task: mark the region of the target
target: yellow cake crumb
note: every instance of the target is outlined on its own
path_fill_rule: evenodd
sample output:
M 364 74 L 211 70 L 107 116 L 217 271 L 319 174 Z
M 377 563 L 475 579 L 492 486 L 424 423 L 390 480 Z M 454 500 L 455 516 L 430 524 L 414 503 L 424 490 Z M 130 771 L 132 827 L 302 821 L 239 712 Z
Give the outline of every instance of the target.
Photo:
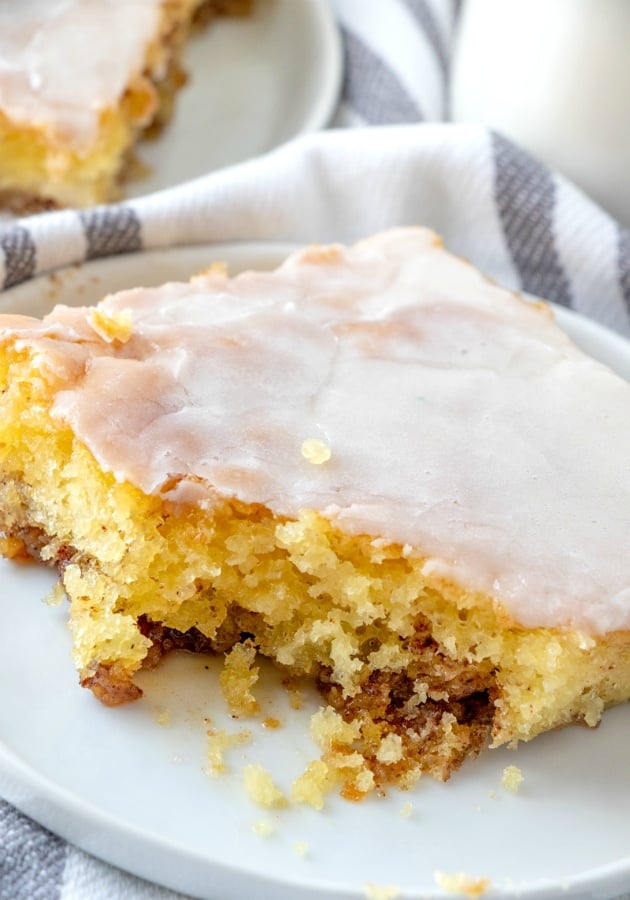
M 323 807 L 325 795 L 341 785 L 341 796 L 349 800 L 356 801 L 360 800 L 375 787 L 375 779 L 364 758 L 360 753 L 341 750 L 327 750 L 320 759 L 309 762 L 304 772 L 291 785 L 291 802 L 309 805 L 320 811 Z
M 336 745 L 350 746 L 360 735 L 360 725 L 356 722 L 348 723 L 331 707 L 323 707 L 311 716 L 310 727 L 311 736 L 321 748 L 327 750 Z
M 314 438 L 310 438 L 303 441 L 301 448 L 301 454 L 307 461 L 315 465 L 320 465 L 329 461 L 331 457 L 331 448 L 322 440 Z
M 331 777 L 338 783 L 342 783 L 340 794 L 343 798 L 355 802 L 360 800 L 375 787 L 374 773 L 367 767 L 366 760 L 359 752 L 350 753 L 337 751 L 325 753 L 324 757 L 331 773 Z
M 364 885 L 364 893 L 367 900 L 394 900 L 401 895 L 400 889 L 396 887 L 376 885 L 370 882 L 369 882 Z
M 342 256 L 340 247 L 336 245 L 318 244 L 314 244 L 307 247 L 302 253 L 302 259 L 304 263 L 315 265 L 334 265 L 340 263 Z
M 251 691 L 259 676 L 259 667 L 255 666 L 256 648 L 249 640 L 235 645 L 226 656 L 223 670 L 220 675 L 220 683 L 224 696 L 233 715 L 255 715 L 259 709 L 259 705 Z
M 245 789 L 251 799 L 258 804 L 265 807 L 283 807 L 288 805 L 287 799 L 280 789 L 276 787 L 270 774 L 260 764 L 251 764 L 246 766 L 243 773 Z
M 524 779 L 520 768 L 514 765 L 508 765 L 503 771 L 501 782 L 501 786 L 506 790 L 512 793 L 516 793 L 519 789 Z
M 224 760 L 224 755 L 226 751 L 237 746 L 241 746 L 249 742 L 251 738 L 251 732 L 246 729 L 233 734 L 229 734 L 223 730 L 214 731 L 209 729 L 207 735 L 206 754 L 208 762 L 205 772 L 213 777 L 217 777 L 228 772 L 228 768 Z
M 354 786 L 360 794 L 366 794 L 374 788 L 375 784 L 374 776 L 371 770 L 368 769 L 364 764 L 354 779 Z
M 302 803 L 311 806 L 320 811 L 324 805 L 324 797 L 334 784 L 334 779 L 328 766 L 322 759 L 309 762 L 303 774 L 294 781 L 291 787 L 290 797 L 293 803 Z
M 411 802 L 407 801 L 402 808 L 400 812 L 401 816 L 408 818 L 412 815 L 413 809 L 413 805 Z
M 109 344 L 115 341 L 122 343 L 126 343 L 130 338 L 133 332 L 133 324 L 132 313 L 130 309 L 121 310 L 115 313 L 109 313 L 97 307 L 90 312 L 88 319 L 89 324 L 100 337 Z
M 228 277 L 229 272 L 227 263 L 224 261 L 215 261 L 205 268 L 201 269 L 191 280 L 194 282 L 196 278 L 203 278 L 209 276 L 213 276 Z
M 263 720 L 262 725 L 266 730 L 276 730 L 280 728 L 282 723 L 276 717 L 269 716 Z
M 261 837 L 267 837 L 274 833 L 276 829 L 275 824 L 267 820 L 257 820 L 252 827 L 253 832 Z
M 374 775 L 362 754 L 353 749 L 352 745 L 362 735 L 359 722 L 348 723 L 330 706 L 318 710 L 311 718 L 311 735 L 324 752 L 321 759 L 310 762 L 303 773 L 292 785 L 291 796 L 294 802 L 306 803 L 320 810 L 323 806 L 324 795 L 337 786 L 342 785 L 340 793 L 345 799 L 358 800 L 375 788 Z
M 170 728 L 171 724 L 171 715 L 169 709 L 165 709 L 158 712 L 155 717 L 157 724 L 164 728 Z
M 297 855 L 303 857 L 307 855 L 308 850 L 308 846 L 307 842 L 303 841 L 297 841 L 292 844 L 292 848 Z
M 401 736 L 392 732 L 384 737 L 381 742 L 376 754 L 377 761 L 387 764 L 394 764 L 400 761 L 403 757 L 403 745 Z
M 65 598 L 65 591 L 63 587 L 60 583 L 57 583 L 52 590 L 44 599 L 45 604 L 52 607 L 59 606 Z
M 461 894 L 473 898 L 479 897 L 487 891 L 491 884 L 490 879 L 484 878 L 474 878 L 462 873 L 452 875 L 448 875 L 440 871 L 435 871 L 434 876 L 435 883 L 448 893 Z

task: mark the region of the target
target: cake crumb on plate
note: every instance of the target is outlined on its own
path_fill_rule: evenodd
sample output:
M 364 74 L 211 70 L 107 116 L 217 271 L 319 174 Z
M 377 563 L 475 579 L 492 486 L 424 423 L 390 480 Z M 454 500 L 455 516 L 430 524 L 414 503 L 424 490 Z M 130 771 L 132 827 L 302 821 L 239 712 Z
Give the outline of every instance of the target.
M 305 857 L 308 852 L 308 846 L 307 842 L 303 841 L 297 841 L 292 844 L 292 849 L 298 856 Z
M 293 783 L 291 787 L 291 802 L 296 803 L 301 803 L 309 805 L 319 811 L 323 808 L 325 795 L 335 783 L 328 765 L 321 758 L 308 763 L 303 773 Z
M 223 694 L 233 716 L 248 716 L 255 715 L 259 710 L 259 704 L 250 690 L 259 679 L 259 667 L 254 665 L 256 657 L 256 648 L 250 640 L 234 645 L 230 652 L 226 654 L 223 670 L 220 675 L 220 682 Z
M 243 772 L 245 789 L 250 798 L 259 805 L 270 808 L 275 807 L 283 807 L 288 805 L 287 799 L 283 793 L 274 783 L 271 774 L 258 764 L 251 764 L 246 766 Z
M 268 837 L 276 831 L 276 825 L 268 820 L 257 820 L 252 827 L 253 832 L 261 837 Z
M 513 793 L 517 793 L 524 779 L 520 768 L 514 765 L 508 765 L 503 771 L 501 782 L 501 786 L 507 791 Z
M 221 729 L 217 730 L 207 729 L 207 746 L 206 753 L 208 764 L 206 768 L 206 774 L 216 777 L 229 771 L 224 759 L 224 755 L 226 751 L 237 746 L 241 746 L 249 742 L 251 738 L 251 733 L 247 728 L 241 731 L 233 734 L 229 734 L 224 730 Z
M 471 898 L 475 898 L 483 895 L 488 889 L 491 883 L 489 878 L 475 878 L 463 873 L 459 873 L 452 875 L 448 875 L 440 871 L 435 871 L 434 876 L 435 883 L 448 893 L 464 895 Z
M 398 887 L 376 885 L 368 881 L 364 886 L 365 897 L 369 900 L 394 900 L 402 895 Z

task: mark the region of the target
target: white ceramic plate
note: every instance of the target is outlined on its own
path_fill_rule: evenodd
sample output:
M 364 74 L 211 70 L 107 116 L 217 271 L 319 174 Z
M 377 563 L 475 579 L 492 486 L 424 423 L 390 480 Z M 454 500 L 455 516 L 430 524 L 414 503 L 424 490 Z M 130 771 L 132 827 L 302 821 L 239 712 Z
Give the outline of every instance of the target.
M 342 68 L 341 44 L 329 0 L 257 0 L 251 18 L 220 19 L 189 42 L 184 62 L 191 78 L 178 95 L 173 119 L 158 140 L 143 142 L 138 153 L 149 168 L 149 176 L 130 183 L 126 189 L 129 196 L 144 195 L 261 154 L 299 134 L 323 127 L 333 114 L 340 88 Z
M 225 900 L 365 897 L 365 884 L 398 887 L 403 898 L 441 896 L 434 880 L 434 870 L 490 878 L 493 897 L 609 896 L 630 888 L 630 780 L 626 753 L 630 742 L 630 707 L 610 710 L 597 730 L 574 727 L 543 736 L 515 751 L 490 751 L 468 764 L 444 786 L 428 780 L 406 795 L 398 791 L 354 805 L 333 796 L 323 813 L 297 807 L 271 814 L 254 806 L 243 792 L 241 773 L 246 762 L 262 762 L 285 790 L 317 751 L 308 736 L 308 719 L 319 700 L 310 694 L 302 711 L 291 710 L 275 673 L 266 670 L 262 698 L 263 712 L 282 721 L 280 730 L 265 730 L 260 723 L 231 720 L 217 687 L 218 661 L 184 655 L 172 657 L 157 671 L 142 674 L 145 700 L 117 709 L 106 709 L 79 687 L 72 664 L 64 608 L 41 603 L 55 578 L 36 564 L 18 565 L 2 561 L 0 569 L 0 793 L 43 824 L 97 856 L 147 878 L 200 897 Z M 20 286 L 0 297 L 0 310 L 41 314 L 55 302 L 86 303 L 123 286 L 183 277 L 221 258 L 233 268 L 272 266 L 287 250 L 277 246 L 235 245 L 175 249 L 96 262 Z M 583 347 L 630 379 L 630 344 L 577 315 L 558 310 L 559 322 Z M 216 780 L 205 774 L 204 716 L 231 733 L 250 726 L 253 742 L 229 753 L 230 774 Z M 525 780 L 518 795 L 507 794 L 500 785 L 503 768 L 511 763 L 520 766 Z M 275 832 L 263 839 L 252 828 L 259 821 L 272 822 Z M 400 814 L 407 801 L 414 805 L 409 818 Z M 156 720 L 168 710 L 169 728 Z M 295 848 L 300 841 L 308 845 L 304 857 Z

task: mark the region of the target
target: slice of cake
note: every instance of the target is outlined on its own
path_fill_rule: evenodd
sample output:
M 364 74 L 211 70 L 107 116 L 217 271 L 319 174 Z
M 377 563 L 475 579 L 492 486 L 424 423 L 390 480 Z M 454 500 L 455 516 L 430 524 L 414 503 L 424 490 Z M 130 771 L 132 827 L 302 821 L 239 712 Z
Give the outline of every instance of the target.
M 168 119 L 174 95 L 185 79 L 180 63 L 183 42 L 195 17 L 223 13 L 243 14 L 248 5 L 244 0 L 74 0 L 22 0 L 0 4 L 0 205 L 19 211 L 54 206 L 84 206 L 116 199 L 135 143 L 149 126 L 155 127 Z
M 295 254 L 274 272 L 248 272 L 231 279 L 218 266 L 187 282 L 107 296 L 96 308 L 59 307 L 42 321 L 20 316 L 0 316 L 0 525 L 6 555 L 31 554 L 57 566 L 70 603 L 70 620 L 80 681 L 105 703 L 117 704 L 140 696 L 133 675 L 171 649 L 228 653 L 225 684 L 255 714 L 255 653 L 275 661 L 288 675 L 314 679 L 329 707 L 316 720 L 321 745 L 362 773 L 348 797 L 390 780 L 408 785 L 422 770 L 442 779 L 485 745 L 519 741 L 578 719 L 595 726 L 606 706 L 630 697 L 630 385 L 579 350 L 555 324 L 548 306 L 529 303 L 491 283 L 469 264 L 449 254 L 428 229 L 398 229 L 348 247 L 313 247 Z

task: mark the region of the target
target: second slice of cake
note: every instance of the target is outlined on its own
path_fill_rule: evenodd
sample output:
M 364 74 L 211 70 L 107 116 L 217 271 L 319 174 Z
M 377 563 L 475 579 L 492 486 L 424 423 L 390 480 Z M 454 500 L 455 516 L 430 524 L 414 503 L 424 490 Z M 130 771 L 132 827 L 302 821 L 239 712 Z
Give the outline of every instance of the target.
M 135 144 L 150 126 L 154 129 L 168 121 L 176 92 L 186 79 L 180 62 L 184 43 L 196 15 L 210 18 L 217 13 L 242 14 L 248 11 L 252 0 L 77 0 L 10 0 L 0 5 L 0 206 L 20 211 L 56 206 L 83 207 L 120 198 L 121 183 L 129 170 Z

